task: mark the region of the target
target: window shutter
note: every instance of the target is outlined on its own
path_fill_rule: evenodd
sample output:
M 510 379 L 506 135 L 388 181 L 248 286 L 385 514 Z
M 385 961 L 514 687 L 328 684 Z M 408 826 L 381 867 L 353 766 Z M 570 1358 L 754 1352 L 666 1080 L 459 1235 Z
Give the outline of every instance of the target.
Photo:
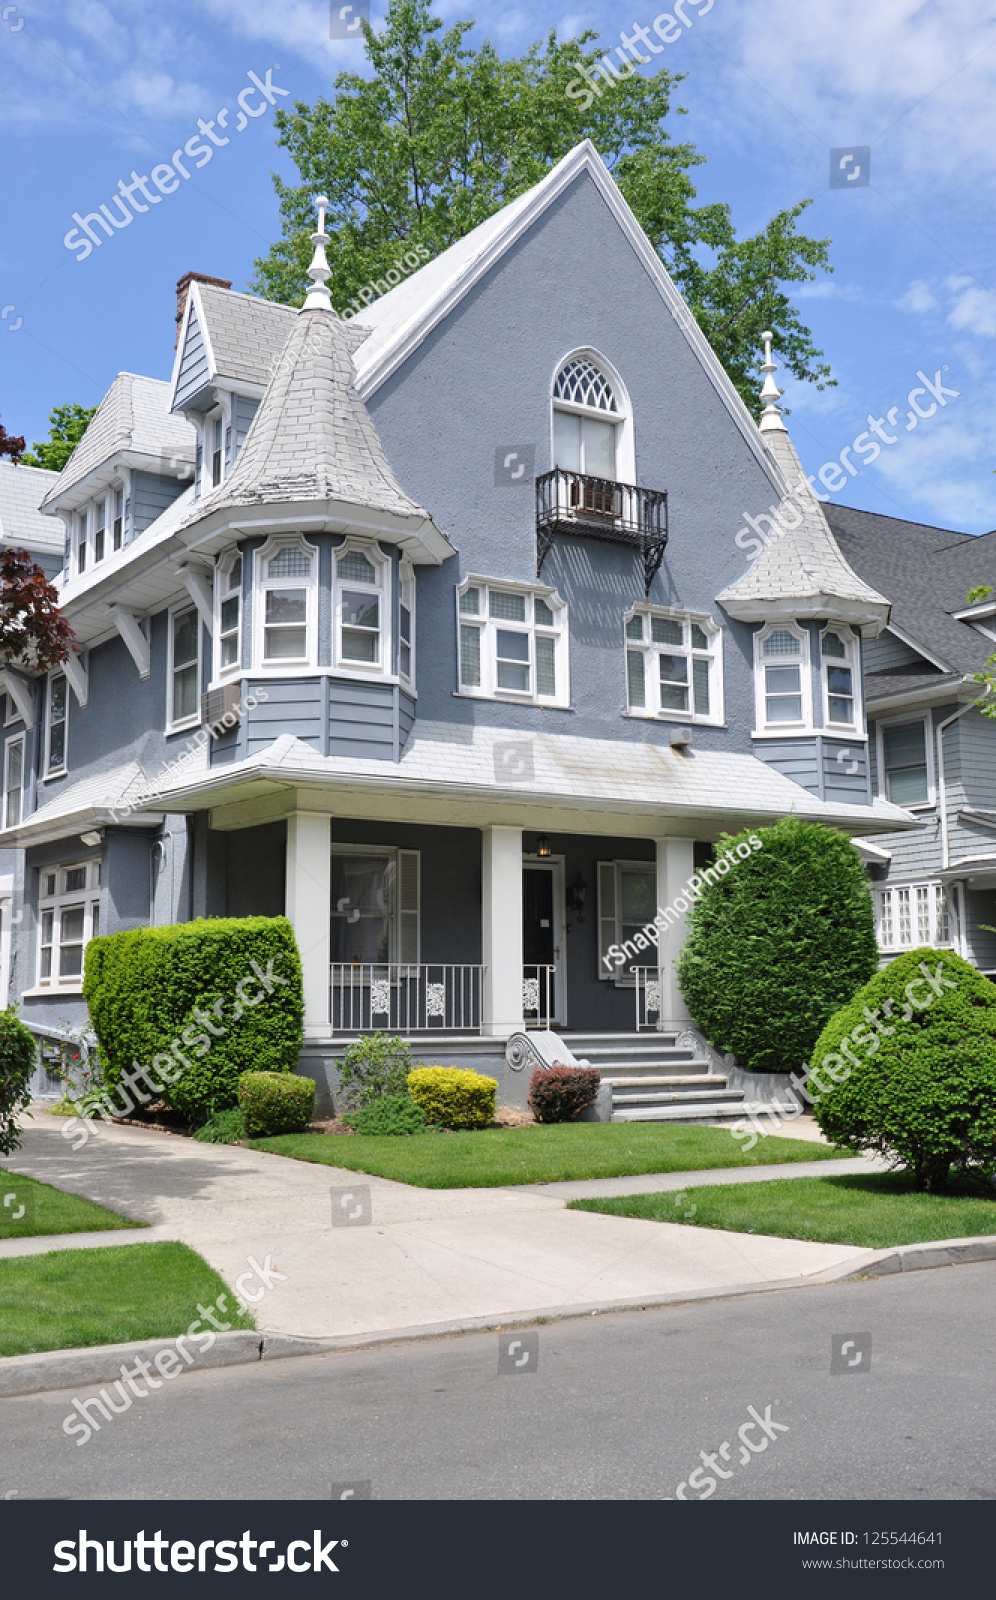
M 398 882 L 399 961 L 404 964 L 417 964 L 419 960 L 419 915 L 420 851 L 400 850 L 398 854 L 399 865 Z
M 616 942 L 616 875 L 614 862 L 599 862 L 597 866 L 598 884 L 599 959 L 598 966 L 598 979 L 608 980 L 614 976 L 617 969 L 611 965 L 607 966 L 604 959 L 611 945 Z

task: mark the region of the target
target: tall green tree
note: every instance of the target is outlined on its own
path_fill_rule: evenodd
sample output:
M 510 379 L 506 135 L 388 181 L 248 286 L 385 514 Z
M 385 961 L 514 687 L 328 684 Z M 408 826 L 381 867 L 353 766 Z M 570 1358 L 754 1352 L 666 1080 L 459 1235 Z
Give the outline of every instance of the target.
M 333 300 L 340 311 L 369 283 L 389 270 L 400 253 L 423 245 L 433 257 L 534 184 L 579 141 L 589 137 L 598 150 L 748 406 L 756 413 L 762 330 L 771 327 L 781 359 L 795 377 L 823 387 L 835 381 L 790 301 L 788 287 L 830 270 L 827 241 L 797 233 L 796 225 L 809 199 L 780 212 L 755 236 L 738 240 L 728 205 L 698 205 L 690 173 L 707 159 L 689 142 L 673 143 L 665 121 L 685 109 L 671 104 L 674 90 L 684 75 L 633 70 L 610 87 L 591 75 L 605 50 L 587 48 L 599 35 L 590 29 L 575 40 L 558 42 L 555 30 L 521 56 L 502 60 L 489 40 L 474 51 L 463 42 L 474 22 L 461 20 L 448 29 L 431 12 L 431 0 L 392 0 L 382 33 L 362 25 L 371 77 L 343 71 L 334 80 L 335 96 L 277 111 L 278 143 L 290 153 L 302 180 L 294 186 L 274 175 L 284 235 L 256 265 L 253 287 L 267 298 L 299 305 L 306 291 L 317 193 L 329 196 Z
M 57 472 L 62 470 L 95 414 L 98 407 L 87 408 L 74 403 L 54 408 L 50 415 L 50 432 L 47 440 L 33 443 L 31 451 L 22 456 L 24 464 Z

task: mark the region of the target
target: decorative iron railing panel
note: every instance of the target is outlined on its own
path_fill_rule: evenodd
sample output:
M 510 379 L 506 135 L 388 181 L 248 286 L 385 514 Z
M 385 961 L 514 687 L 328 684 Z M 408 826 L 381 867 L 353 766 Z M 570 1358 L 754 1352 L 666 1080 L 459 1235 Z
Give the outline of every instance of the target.
M 526 1028 L 547 1029 L 556 1012 L 555 978 L 557 969 L 551 965 L 525 965 L 523 969 L 523 1014 Z
M 400 1034 L 432 1031 L 480 1033 L 482 1016 L 482 966 L 445 964 L 331 964 L 331 1023 L 334 1034 L 354 1034 L 381 1030 Z
M 666 491 L 653 490 L 557 468 L 536 479 L 537 577 L 557 534 L 582 535 L 623 543 L 640 552 L 643 562 L 646 595 L 661 565 L 668 539 Z

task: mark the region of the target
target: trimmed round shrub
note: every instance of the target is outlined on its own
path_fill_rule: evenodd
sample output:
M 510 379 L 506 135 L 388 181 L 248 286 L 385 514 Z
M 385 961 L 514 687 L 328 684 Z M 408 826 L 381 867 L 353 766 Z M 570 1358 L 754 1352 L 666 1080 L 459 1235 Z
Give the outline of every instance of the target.
M 538 1123 L 554 1123 L 572 1121 L 597 1100 L 601 1076 L 597 1069 L 553 1066 L 536 1070 L 531 1078 L 528 1105 L 530 1110 Z
M 407 1096 L 407 1081 L 414 1064 L 411 1058 L 410 1047 L 405 1040 L 379 1032 L 359 1037 L 347 1047 L 338 1066 L 343 1100 L 352 1107 L 363 1107 L 383 1096 Z
M 21 1143 L 16 1115 L 29 1103 L 31 1097 L 30 1084 L 37 1058 L 37 1047 L 35 1037 L 21 1020 L 13 1006 L 0 1011 L 0 1154 L 7 1155 L 19 1148 Z
M 904 953 L 875 975 L 827 1025 L 815 1045 L 808 1084 L 817 1121 L 825 1136 L 844 1149 L 877 1151 L 911 1171 L 917 1188 L 931 1193 L 946 1188 L 952 1168 L 990 1174 L 996 1165 L 996 985 L 951 951 L 924 948 Z
M 427 1125 L 425 1114 L 408 1094 L 398 1095 L 383 1095 L 354 1113 L 346 1115 L 343 1119 L 357 1134 L 379 1136 L 402 1136 L 424 1133 Z
M 876 971 L 878 960 L 870 890 L 858 852 L 842 833 L 789 817 L 771 827 L 720 838 L 713 867 L 698 871 L 691 883 L 702 891 L 688 913 L 689 936 L 678 960 L 678 981 L 694 1021 L 716 1048 L 733 1052 L 742 1066 L 754 1072 L 790 1072 L 808 1060 L 818 1035 L 832 1017 Z
M 423 1112 L 428 1122 L 440 1124 L 448 1129 L 479 1129 L 487 1126 L 494 1118 L 496 1103 L 497 1080 L 465 1069 L 430 1066 L 417 1068 L 410 1073 L 408 1079 L 409 1094 Z
M 289 1073 L 245 1072 L 240 1078 L 238 1086 L 239 1104 L 248 1137 L 257 1138 L 302 1131 L 313 1118 L 315 1101 L 315 1080 Z
M 138 1097 L 157 1084 L 162 1097 L 196 1128 L 214 1112 L 237 1104 L 239 1077 L 249 1071 L 291 1072 L 297 1064 L 303 1037 L 303 993 L 301 964 L 290 922 L 284 917 L 204 918 L 164 927 L 133 929 L 91 940 L 87 946 L 83 989 L 98 1042 L 102 1082 L 124 1104 L 128 1099 L 127 1084 L 138 1070 Z

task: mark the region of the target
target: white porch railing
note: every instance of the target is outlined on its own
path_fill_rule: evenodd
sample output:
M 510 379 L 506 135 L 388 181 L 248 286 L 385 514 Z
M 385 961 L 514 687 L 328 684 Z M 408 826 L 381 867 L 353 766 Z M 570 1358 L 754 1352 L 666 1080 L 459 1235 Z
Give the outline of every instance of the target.
M 435 1030 L 480 1033 L 482 1018 L 482 966 L 445 964 L 331 964 L 330 1014 L 333 1033 L 354 1034 L 379 1030 L 401 1034 Z
M 523 1015 L 526 1028 L 547 1029 L 555 1013 L 555 992 L 554 987 L 556 968 L 551 965 L 525 965 L 523 969 Z
M 663 1031 L 663 1023 L 660 975 L 658 967 L 635 967 L 631 969 L 634 975 L 635 987 L 636 1031 Z

